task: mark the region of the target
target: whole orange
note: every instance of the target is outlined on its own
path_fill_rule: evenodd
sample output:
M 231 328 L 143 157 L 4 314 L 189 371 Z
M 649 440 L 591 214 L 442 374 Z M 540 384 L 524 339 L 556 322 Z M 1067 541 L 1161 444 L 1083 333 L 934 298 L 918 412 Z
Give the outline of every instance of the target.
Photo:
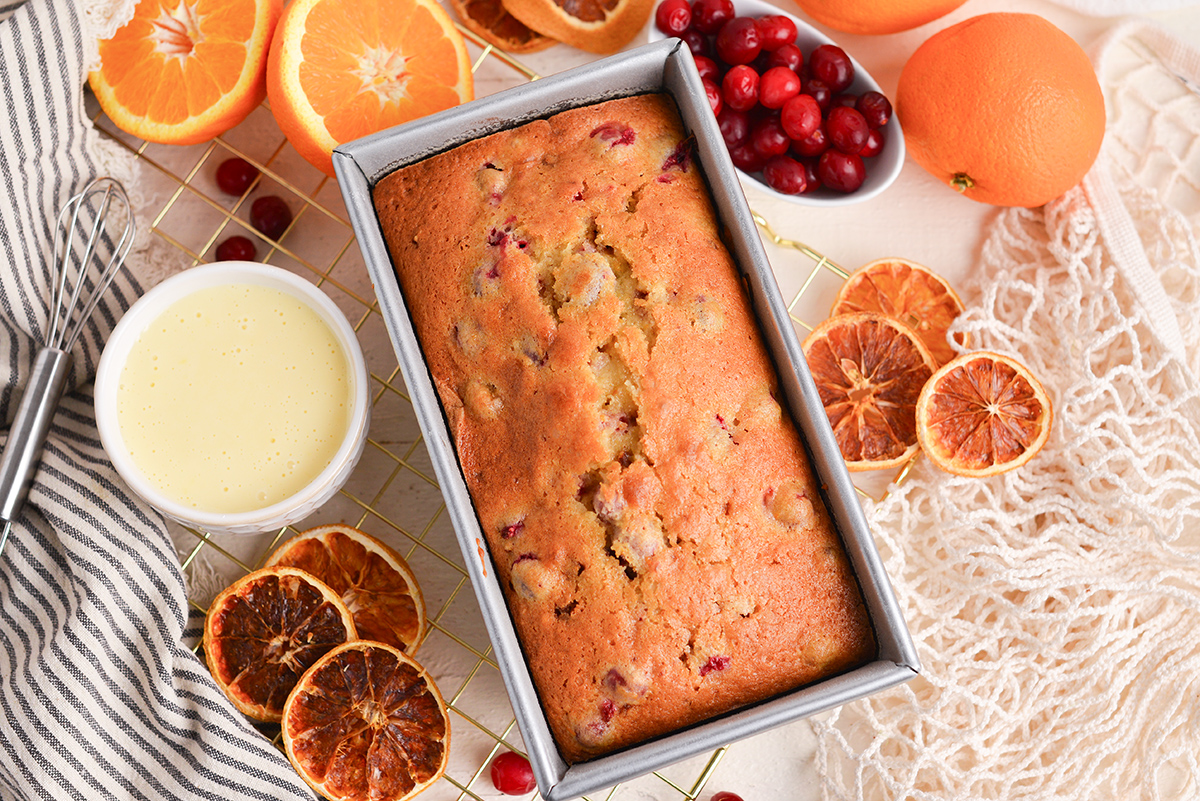
M 1097 157 L 1105 129 L 1104 101 L 1094 69 L 1080 45 L 1042 16 L 999 12 L 976 16 L 934 34 L 913 53 L 902 70 L 896 96 L 896 112 L 904 132 L 908 153 L 929 172 L 974 200 L 1004 206 L 1036 207 L 1053 199 L 1079 183 Z
M 946 15 L 963 4 L 966 0 L 795 0 L 796 4 L 807 14 L 818 22 L 840 31 L 853 34 L 877 35 L 894 33 L 914 28 Z

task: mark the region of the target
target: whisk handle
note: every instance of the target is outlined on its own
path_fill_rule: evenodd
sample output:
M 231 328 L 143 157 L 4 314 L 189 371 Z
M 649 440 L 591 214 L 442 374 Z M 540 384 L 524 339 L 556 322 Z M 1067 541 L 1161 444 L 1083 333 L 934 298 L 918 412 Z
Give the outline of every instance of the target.
M 0 455 L 0 520 L 11 521 L 17 517 L 27 497 L 55 411 L 64 391 L 72 359 L 69 352 L 53 348 L 43 348 L 36 356 L 31 374 L 3 451 Z

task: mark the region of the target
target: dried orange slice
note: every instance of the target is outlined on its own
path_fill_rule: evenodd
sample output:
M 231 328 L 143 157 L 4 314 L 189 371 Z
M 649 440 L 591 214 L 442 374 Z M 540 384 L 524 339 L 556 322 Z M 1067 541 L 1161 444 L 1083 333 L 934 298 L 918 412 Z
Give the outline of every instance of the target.
M 896 318 L 916 331 L 940 365 L 955 357 L 956 352 L 947 341 L 948 327 L 964 308 L 960 298 L 946 281 L 927 267 L 906 259 L 892 257 L 870 262 L 851 274 L 841 287 L 831 310 L 831 316 L 860 311 L 878 312 Z M 964 348 L 968 343 L 967 335 L 960 333 L 955 336 L 955 341 Z
M 537 52 L 552 46 L 557 41 L 534 31 L 511 15 L 500 0 L 449 0 L 450 5 L 458 15 L 465 27 L 486 41 L 507 52 L 517 54 Z
M 963 355 L 946 364 L 933 375 L 920 395 L 916 410 L 917 430 L 921 447 L 932 461 L 943 470 L 962 476 L 987 476 L 1014 469 L 1027 462 L 1041 449 L 1049 435 L 1053 415 L 1051 402 L 1042 385 L 1023 364 L 1001 354 L 982 351 Z
M 307 670 L 288 699 L 283 711 L 282 734 L 286 752 L 297 772 L 316 792 L 333 801 L 401 801 L 412 797 L 442 777 L 449 752 L 450 724 L 446 705 L 432 679 L 420 665 L 397 649 L 377 642 L 358 641 L 335 648 Z
M 283 544 L 267 558 L 266 564 L 295 567 L 315 576 L 337 592 L 351 612 L 359 638 L 383 642 L 411 654 L 423 639 L 426 623 L 424 600 L 412 570 L 402 556 L 385 543 L 351 526 L 340 524 L 331 524 L 310 529 Z
M 205 623 L 203 646 L 208 666 L 216 682 L 239 710 L 256 720 L 279 722 L 287 696 L 307 669 L 334 646 L 357 639 L 352 616 L 338 594 L 317 579 L 297 569 L 277 566 L 254 571 L 221 592 L 210 606 Z
M 504 0 L 505 8 L 520 21 L 533 30 L 579 49 L 596 54 L 611 54 L 629 43 L 647 22 L 655 0 Z
M 268 47 L 283 4 L 279 0 L 138 0 L 132 19 L 99 45 L 101 67 L 89 75 L 89 83 L 106 115 L 121 129 L 147 141 L 185 145 L 208 141 L 240 123 L 265 97 L 265 69 Z
M 810 333 L 803 343 L 804 353 L 843 457 L 852 472 L 896 467 L 918 451 L 915 410 L 922 388 L 936 368 L 932 355 L 914 331 L 893 318 L 870 312 L 857 312 L 828 319 Z
M 473 99 L 473 78 L 465 42 L 447 12 L 434 0 L 291 0 L 277 25 L 267 64 L 267 93 L 276 122 L 295 149 L 313 165 L 333 176 L 331 153 L 337 145 Z

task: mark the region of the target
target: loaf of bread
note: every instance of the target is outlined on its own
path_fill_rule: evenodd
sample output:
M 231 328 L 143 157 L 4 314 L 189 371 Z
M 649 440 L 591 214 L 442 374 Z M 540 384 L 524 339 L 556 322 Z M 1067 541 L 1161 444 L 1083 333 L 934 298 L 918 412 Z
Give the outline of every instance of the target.
M 406 303 L 457 447 L 457 454 L 545 712 L 562 755 L 573 763 L 655 737 L 849 669 L 874 657 L 874 637 L 854 574 L 823 503 L 795 426 L 776 398 L 777 378 L 672 100 L 662 95 L 643 95 L 576 109 L 480 139 L 398 170 L 376 184 L 374 202 Z

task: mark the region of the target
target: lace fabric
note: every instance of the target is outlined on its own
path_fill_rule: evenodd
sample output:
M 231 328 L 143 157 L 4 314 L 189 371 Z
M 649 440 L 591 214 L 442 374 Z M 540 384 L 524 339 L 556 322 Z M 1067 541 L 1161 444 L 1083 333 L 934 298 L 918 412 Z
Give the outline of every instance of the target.
M 923 460 L 885 500 L 866 509 L 922 659 L 923 674 L 906 686 L 850 704 L 815 723 L 823 798 L 849 799 L 1195 798 L 1200 795 L 1200 425 L 1200 248 L 1196 237 L 1200 211 L 1200 103 L 1197 54 L 1155 27 L 1135 23 L 1117 28 L 1095 58 L 1110 111 L 1104 154 L 1082 185 L 1041 209 L 1000 212 L 985 239 L 975 284 L 962 289 L 968 308 L 955 327 L 970 334 L 972 346 L 1012 354 L 1042 378 L 1056 409 L 1051 439 L 1039 455 L 1017 471 L 982 480 L 949 476 Z

